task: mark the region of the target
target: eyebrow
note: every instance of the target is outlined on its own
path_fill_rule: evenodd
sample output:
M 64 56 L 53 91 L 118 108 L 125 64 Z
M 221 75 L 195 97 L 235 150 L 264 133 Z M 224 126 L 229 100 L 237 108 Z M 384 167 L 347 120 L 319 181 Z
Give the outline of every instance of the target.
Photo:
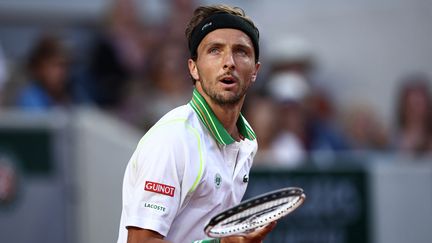
M 214 47 L 214 46 L 218 47 L 226 45 L 227 44 L 217 41 L 214 41 L 210 42 L 204 45 L 203 48 L 206 49 L 210 47 Z M 245 44 L 241 43 L 237 43 L 232 45 L 234 46 L 232 47 L 239 48 L 252 49 L 254 48 L 250 45 Z
M 250 50 L 248 49 L 253 50 L 254 48 L 252 46 L 244 44 L 234 44 L 234 47 L 239 48 L 247 49 Z
M 216 41 L 211 41 L 213 42 L 210 42 L 204 45 L 203 48 L 206 49 L 210 47 L 217 46 L 219 46 L 217 47 L 225 45 L 224 43 Z

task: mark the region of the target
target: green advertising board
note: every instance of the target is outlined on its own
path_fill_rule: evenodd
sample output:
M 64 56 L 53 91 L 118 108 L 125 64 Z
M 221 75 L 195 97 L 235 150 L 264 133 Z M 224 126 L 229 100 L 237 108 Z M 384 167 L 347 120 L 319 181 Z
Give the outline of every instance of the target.
M 52 133 L 49 129 L 37 128 L 4 128 L 0 130 L 0 153 L 13 158 L 18 164 L 14 166 L 18 167 L 24 174 L 39 175 L 47 175 L 52 173 L 53 168 Z
M 306 169 L 288 170 L 284 169 L 278 170 L 253 170 L 250 176 L 250 180 L 247 191 L 244 198 L 246 199 L 262 193 L 280 188 L 293 186 L 303 188 L 307 197 L 303 205 L 295 211 L 278 222 L 277 226 L 266 239 L 266 242 L 295 243 L 366 243 L 371 242 L 368 225 L 369 217 L 369 208 L 367 177 L 367 173 L 361 169 L 342 170 L 335 168 L 323 170 L 311 168 Z

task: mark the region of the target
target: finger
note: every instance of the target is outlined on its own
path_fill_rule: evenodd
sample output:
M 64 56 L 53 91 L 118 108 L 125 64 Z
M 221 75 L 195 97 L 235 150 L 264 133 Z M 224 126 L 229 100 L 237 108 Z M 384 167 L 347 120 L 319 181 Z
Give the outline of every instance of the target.
M 262 228 L 258 229 L 249 235 L 251 235 L 253 237 L 258 237 L 256 236 L 263 237 L 273 230 L 276 227 L 277 221 L 274 221 L 270 223 Z
M 276 227 L 277 223 L 277 221 L 274 221 L 265 226 L 263 230 L 267 231 L 265 232 L 269 232 L 271 231 Z

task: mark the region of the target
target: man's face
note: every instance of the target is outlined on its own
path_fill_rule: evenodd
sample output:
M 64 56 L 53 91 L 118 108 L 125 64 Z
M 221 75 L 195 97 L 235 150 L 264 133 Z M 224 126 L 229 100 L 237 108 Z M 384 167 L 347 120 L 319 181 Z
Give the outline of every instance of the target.
M 255 57 L 253 45 L 249 37 L 244 32 L 234 29 L 217 29 L 206 35 L 199 45 L 197 50 L 198 56 L 196 61 L 189 59 L 189 69 L 192 76 L 196 81 L 196 87 L 199 92 L 211 99 L 211 101 L 219 105 L 234 105 L 242 102 L 247 90 L 255 80 L 260 64 L 255 62 Z

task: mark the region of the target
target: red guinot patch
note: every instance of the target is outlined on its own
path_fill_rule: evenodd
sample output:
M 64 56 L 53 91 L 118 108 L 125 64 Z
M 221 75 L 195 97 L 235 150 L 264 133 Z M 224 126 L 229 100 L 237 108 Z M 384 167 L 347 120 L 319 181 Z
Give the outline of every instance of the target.
M 147 191 L 149 191 L 165 195 L 172 197 L 174 196 L 175 187 L 159 183 L 156 182 L 146 181 L 144 189 Z

